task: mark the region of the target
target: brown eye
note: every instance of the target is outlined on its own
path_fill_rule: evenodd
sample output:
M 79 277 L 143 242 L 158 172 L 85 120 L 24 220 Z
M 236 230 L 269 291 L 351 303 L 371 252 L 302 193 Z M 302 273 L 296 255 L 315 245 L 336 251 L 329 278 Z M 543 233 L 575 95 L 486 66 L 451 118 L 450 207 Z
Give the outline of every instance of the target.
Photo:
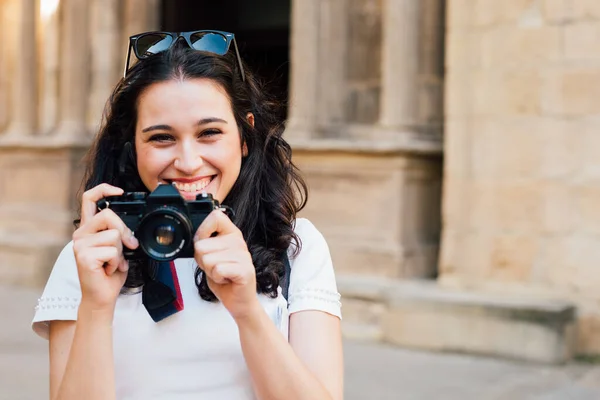
M 217 129 L 208 129 L 206 130 L 201 132 L 199 136 L 202 137 L 209 137 L 217 135 L 223 132 Z
M 150 141 L 160 142 L 169 141 L 173 139 L 171 135 L 163 134 L 155 134 L 157 135 L 153 135 L 149 138 L 149 142 Z

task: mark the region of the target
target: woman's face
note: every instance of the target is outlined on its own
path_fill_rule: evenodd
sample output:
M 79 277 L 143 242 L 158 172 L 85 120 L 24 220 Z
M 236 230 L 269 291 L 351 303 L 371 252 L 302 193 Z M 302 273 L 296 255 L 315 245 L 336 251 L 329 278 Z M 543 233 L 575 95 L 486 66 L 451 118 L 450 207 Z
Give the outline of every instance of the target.
M 138 111 L 135 138 L 138 172 L 147 189 L 153 191 L 159 183 L 174 184 L 186 200 L 194 200 L 197 194 L 204 192 L 212 194 L 214 198 L 222 202 L 231 189 L 239 175 L 242 157 L 242 147 L 239 132 L 228 96 L 220 86 L 207 79 L 193 79 L 191 80 L 173 80 L 152 84 L 141 95 L 138 101 Z

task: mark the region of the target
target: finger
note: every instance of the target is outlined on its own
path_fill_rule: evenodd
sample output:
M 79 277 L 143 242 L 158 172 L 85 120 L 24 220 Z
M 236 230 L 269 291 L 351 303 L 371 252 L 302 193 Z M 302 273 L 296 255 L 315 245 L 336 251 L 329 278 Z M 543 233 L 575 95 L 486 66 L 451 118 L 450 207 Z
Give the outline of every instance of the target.
M 118 270 L 125 273 L 126 272 L 129 270 L 129 262 L 123 258 L 122 258 L 121 262 L 118 267 Z
M 239 279 L 239 268 L 236 264 L 230 263 L 220 263 L 213 268 L 210 277 L 212 281 L 218 284 L 225 284 L 238 281 Z
M 220 262 L 216 264 L 206 264 L 202 269 L 207 278 L 211 281 L 220 284 L 224 284 L 233 282 L 235 280 L 239 280 L 240 271 L 239 264 L 232 262 Z
M 78 235 L 95 234 L 102 231 L 114 229 L 120 233 L 122 243 L 132 249 L 136 249 L 139 243 L 137 239 L 133 236 L 133 232 L 126 226 L 122 219 L 111 210 L 109 209 L 105 209 L 93 216 L 93 217 L 89 222 L 81 227 Z
M 93 247 L 87 248 L 85 252 L 78 257 L 81 264 L 84 268 L 94 270 L 101 267 L 108 276 L 112 275 L 119 265 L 122 257 L 114 246 L 103 246 L 101 247 Z
M 120 231 L 116 229 L 109 229 L 85 236 L 79 240 L 78 246 L 82 248 L 85 247 L 97 247 L 112 246 L 116 247 L 119 253 L 122 253 L 123 247 L 122 236 Z
M 208 238 L 215 233 L 220 235 L 235 234 L 242 234 L 239 230 L 233 223 L 225 213 L 220 210 L 213 210 L 202 223 L 196 232 L 194 240 L 199 240 Z
M 218 252 L 208 253 L 201 256 L 198 261 L 199 266 L 208 274 L 217 264 L 224 263 L 239 263 L 241 257 L 237 255 L 235 251 L 220 251 Z
M 104 183 L 103 183 L 87 191 L 82 195 L 81 218 L 81 223 L 84 224 L 96 214 L 97 208 L 96 202 L 105 197 L 112 196 L 117 196 L 124 193 L 123 189 Z
M 246 275 L 241 269 L 239 264 L 235 263 L 228 263 L 219 263 L 211 270 L 211 274 L 206 276 L 214 282 L 221 285 L 230 283 L 241 284 L 246 284 L 251 280 Z
M 232 247 L 231 240 L 228 240 L 230 236 L 223 236 L 219 237 L 211 237 L 204 239 L 194 241 L 194 247 L 195 255 L 201 256 L 205 254 L 227 250 L 227 249 Z

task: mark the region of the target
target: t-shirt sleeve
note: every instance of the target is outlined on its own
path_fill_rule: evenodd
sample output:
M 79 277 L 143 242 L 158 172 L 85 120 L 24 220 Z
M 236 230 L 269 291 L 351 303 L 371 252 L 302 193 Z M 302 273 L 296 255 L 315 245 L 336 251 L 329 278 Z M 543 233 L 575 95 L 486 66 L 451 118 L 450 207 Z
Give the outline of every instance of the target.
M 306 310 L 315 310 L 322 311 L 341 318 L 341 304 L 334 273 L 333 265 L 328 246 L 323 236 L 309 220 L 301 218 L 296 220 L 295 232 L 299 236 L 301 243 L 301 251 L 294 257 L 290 253 L 290 263 L 291 267 L 288 308 L 290 314 Z M 293 254 L 293 245 L 289 252 Z
M 38 300 L 32 324 L 33 331 L 43 338 L 48 339 L 49 322 L 56 320 L 76 320 L 79 305 L 81 298 L 81 292 L 77 269 L 72 242 L 69 242 L 63 249 L 60 254 L 55 263 L 45 287 L 42 296 Z

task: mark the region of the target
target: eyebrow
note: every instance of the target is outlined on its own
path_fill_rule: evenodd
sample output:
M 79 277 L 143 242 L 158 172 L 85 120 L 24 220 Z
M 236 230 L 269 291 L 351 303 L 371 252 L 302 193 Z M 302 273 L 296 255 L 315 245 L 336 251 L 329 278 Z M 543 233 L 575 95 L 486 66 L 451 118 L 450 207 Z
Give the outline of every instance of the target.
M 207 118 L 204 118 L 198 121 L 197 126 L 200 126 L 216 122 L 227 124 L 227 121 L 223 119 L 215 117 L 211 117 Z M 142 131 L 144 133 L 155 130 L 167 130 L 169 131 L 173 129 L 170 125 L 162 124 L 158 124 L 160 125 L 155 125 L 144 128 Z

